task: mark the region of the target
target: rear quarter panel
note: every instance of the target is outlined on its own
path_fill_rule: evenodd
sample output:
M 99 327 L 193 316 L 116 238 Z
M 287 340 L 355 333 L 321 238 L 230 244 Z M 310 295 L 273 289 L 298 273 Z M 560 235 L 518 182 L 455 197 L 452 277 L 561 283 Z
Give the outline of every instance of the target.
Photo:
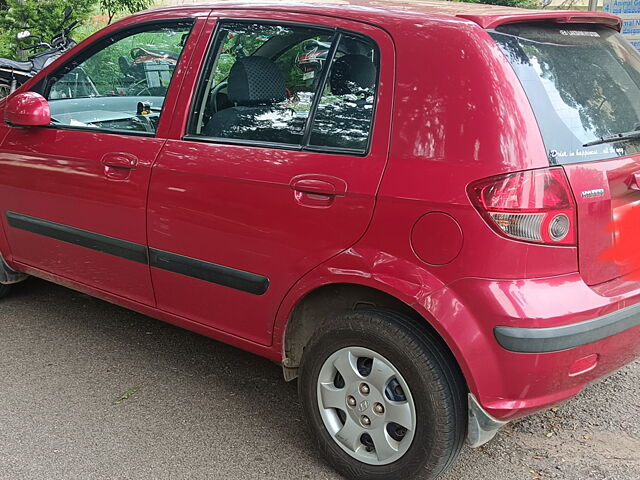
M 446 265 L 426 267 L 444 283 L 468 276 L 491 278 L 527 278 L 559 275 L 578 270 L 576 248 L 540 246 L 503 238 L 490 228 L 471 204 L 466 191 L 468 184 L 475 180 L 503 173 L 549 166 L 537 123 L 521 85 L 504 56 L 487 32 L 471 22 L 455 19 L 426 19 L 411 29 L 399 29 L 393 32 L 398 54 L 394 120 L 390 159 L 384 176 L 372 225 L 362 243 L 375 244 L 401 258 L 416 258 L 410 243 L 411 229 L 418 218 L 429 212 L 439 211 L 451 215 L 462 228 L 463 246 L 458 256 Z M 423 250 L 444 248 L 449 240 L 432 231 L 431 236 L 418 239 Z M 392 222 L 394 226 L 392 232 L 387 226 Z

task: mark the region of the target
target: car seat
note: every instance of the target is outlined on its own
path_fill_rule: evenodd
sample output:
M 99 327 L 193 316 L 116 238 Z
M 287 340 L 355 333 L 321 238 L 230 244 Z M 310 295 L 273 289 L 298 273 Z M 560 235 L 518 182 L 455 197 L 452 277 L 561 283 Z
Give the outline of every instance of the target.
M 258 56 L 250 56 L 237 59 L 230 71 L 227 90 L 229 100 L 234 106 L 214 113 L 208 121 L 203 130 L 203 135 L 213 137 L 247 139 L 271 142 L 295 143 L 295 135 L 281 123 L 292 117 L 292 112 L 281 103 L 287 98 L 284 76 L 273 61 L 267 58 Z

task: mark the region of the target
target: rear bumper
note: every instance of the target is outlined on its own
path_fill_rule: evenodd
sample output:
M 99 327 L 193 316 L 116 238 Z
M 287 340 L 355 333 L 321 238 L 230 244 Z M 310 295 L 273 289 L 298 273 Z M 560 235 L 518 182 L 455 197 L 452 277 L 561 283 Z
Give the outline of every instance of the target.
M 462 368 L 471 392 L 488 415 L 500 421 L 511 420 L 550 407 L 578 394 L 589 383 L 618 369 L 640 357 L 640 282 L 625 282 L 621 280 L 604 287 L 590 288 L 577 273 L 553 278 L 517 280 L 466 279 L 455 282 L 429 298 L 430 312 L 446 330 L 451 347 Z
M 498 343 L 505 349 L 513 352 L 528 353 L 548 353 L 566 350 L 602 340 L 640 325 L 640 303 L 615 312 L 589 320 L 574 324 L 543 328 L 526 328 L 503 326 L 495 327 L 494 332 Z
M 483 409 L 471 392 L 468 396 L 468 417 L 467 442 L 471 448 L 477 448 L 483 445 L 492 439 L 496 434 L 500 428 L 507 424 L 507 422 L 498 420 L 494 418 Z

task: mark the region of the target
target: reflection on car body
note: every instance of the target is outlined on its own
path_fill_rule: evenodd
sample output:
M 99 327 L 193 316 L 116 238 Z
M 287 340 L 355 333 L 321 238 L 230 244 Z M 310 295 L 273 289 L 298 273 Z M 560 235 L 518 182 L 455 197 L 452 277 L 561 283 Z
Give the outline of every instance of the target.
M 59 59 L 0 104 L 0 229 L 0 297 L 29 275 L 43 277 L 248 350 L 280 363 L 286 380 L 298 379 L 300 400 L 319 452 L 340 472 L 356 480 L 404 480 L 417 475 L 433 479 L 449 468 L 464 443 L 481 447 L 506 423 L 575 396 L 584 386 L 640 356 L 640 254 L 637 249 L 640 196 L 640 142 L 634 133 L 640 123 L 640 56 L 620 35 L 621 19 L 604 13 L 519 10 L 472 4 L 405 0 L 351 0 L 326 7 L 313 3 L 261 6 L 223 4 L 161 8 L 121 20 Z

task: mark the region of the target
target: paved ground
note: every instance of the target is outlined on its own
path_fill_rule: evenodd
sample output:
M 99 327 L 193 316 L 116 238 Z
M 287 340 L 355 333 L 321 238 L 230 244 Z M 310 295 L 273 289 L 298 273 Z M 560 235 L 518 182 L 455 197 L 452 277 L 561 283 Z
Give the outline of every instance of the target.
M 301 479 L 339 479 L 313 452 L 296 397 L 295 384 L 284 384 L 277 366 L 261 358 L 72 291 L 32 279 L 0 303 L 0 479 Z M 589 387 L 580 397 L 553 411 L 548 411 L 508 427 L 490 445 L 475 451 L 465 448 L 458 464 L 444 480 L 591 479 L 640 479 L 640 362 L 636 362 L 600 383 Z

